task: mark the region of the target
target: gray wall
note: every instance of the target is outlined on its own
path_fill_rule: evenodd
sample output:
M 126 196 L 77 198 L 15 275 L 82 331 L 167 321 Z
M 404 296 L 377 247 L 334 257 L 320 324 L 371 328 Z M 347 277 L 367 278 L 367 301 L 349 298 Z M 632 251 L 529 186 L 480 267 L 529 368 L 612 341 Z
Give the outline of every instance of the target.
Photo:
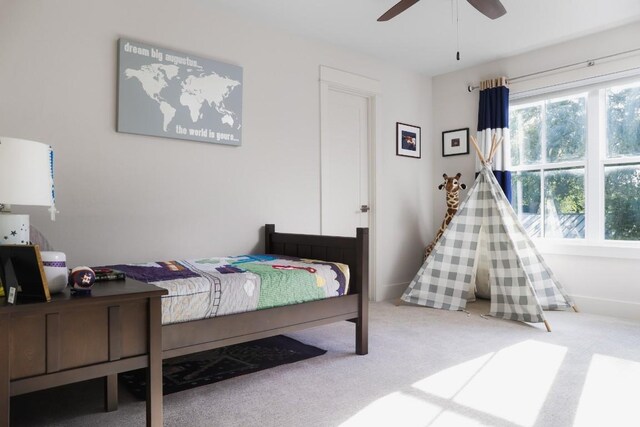
M 440 143 L 431 139 L 431 79 L 375 59 L 334 47 L 287 35 L 217 9 L 214 2 L 193 0 L 93 1 L 73 0 L 61 1 L 11 0 L 3 2 L 0 20 L 0 134 L 51 143 L 56 153 L 56 185 L 60 214 L 56 222 L 49 222 L 45 208 L 18 208 L 14 211 L 32 213 L 31 223 L 40 229 L 57 249 L 67 253 L 71 265 L 144 261 L 244 253 L 259 249 L 259 228 L 266 222 L 274 222 L 281 231 L 316 233 L 320 228 L 319 109 L 319 65 L 325 65 L 381 80 L 382 89 L 378 143 L 375 151 L 377 178 L 375 215 L 377 224 L 376 271 L 379 298 L 384 298 L 403 288 L 419 268 L 423 245 L 433 235 L 431 199 L 430 145 Z M 121 36 L 244 66 L 243 146 L 239 148 L 202 143 L 115 133 L 117 57 L 116 41 Z M 423 126 L 423 158 L 419 160 L 395 157 L 395 121 Z

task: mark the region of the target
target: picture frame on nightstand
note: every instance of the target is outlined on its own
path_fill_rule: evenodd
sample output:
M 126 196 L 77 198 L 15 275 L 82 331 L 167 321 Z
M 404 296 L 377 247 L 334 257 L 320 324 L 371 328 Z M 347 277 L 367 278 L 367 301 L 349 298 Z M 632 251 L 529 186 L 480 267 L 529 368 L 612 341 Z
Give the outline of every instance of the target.
M 51 300 L 49 289 L 38 245 L 0 245 L 0 283 L 2 284 L 8 304 L 14 304 L 17 302 L 25 302 L 32 301 L 47 302 Z

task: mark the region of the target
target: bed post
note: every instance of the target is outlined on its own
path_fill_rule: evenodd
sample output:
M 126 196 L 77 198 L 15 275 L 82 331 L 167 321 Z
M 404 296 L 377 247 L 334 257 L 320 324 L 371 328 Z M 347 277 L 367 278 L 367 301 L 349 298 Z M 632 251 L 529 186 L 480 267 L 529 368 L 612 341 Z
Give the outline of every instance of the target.
M 360 355 L 364 355 L 368 354 L 368 310 L 369 294 L 368 290 L 369 268 L 369 249 L 368 228 L 357 228 L 356 243 L 356 266 L 355 283 L 358 294 L 358 317 L 356 321 L 356 354 Z
M 273 224 L 265 224 L 265 254 L 272 254 L 271 236 L 275 231 L 275 225 Z

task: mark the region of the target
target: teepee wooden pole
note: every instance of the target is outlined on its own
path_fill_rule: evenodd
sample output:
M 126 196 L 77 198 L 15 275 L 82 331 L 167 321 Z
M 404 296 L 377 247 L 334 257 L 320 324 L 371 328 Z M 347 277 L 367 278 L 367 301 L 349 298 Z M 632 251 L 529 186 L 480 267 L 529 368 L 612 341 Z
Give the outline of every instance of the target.
M 497 141 L 495 145 L 494 147 L 493 145 L 491 152 L 490 151 L 489 161 L 490 163 L 493 159 L 493 158 L 497 152 L 497 150 L 500 144 L 503 142 L 504 138 L 505 137 L 500 137 Z
M 482 164 L 486 164 L 486 161 L 483 155 L 482 154 L 480 149 L 477 143 L 476 139 L 472 134 L 470 138 L 473 144 L 476 151 L 476 153 Z
M 551 328 L 550 325 L 547 320 L 544 320 L 544 323 L 548 332 L 551 332 Z
M 579 311 L 576 305 L 574 305 L 576 304 L 572 305 L 572 310 L 573 308 L 574 312 L 579 312 Z
M 492 158 L 492 156 L 496 142 L 496 134 L 494 131 L 492 134 L 490 150 L 489 149 L 489 154 L 486 161 L 491 162 Z

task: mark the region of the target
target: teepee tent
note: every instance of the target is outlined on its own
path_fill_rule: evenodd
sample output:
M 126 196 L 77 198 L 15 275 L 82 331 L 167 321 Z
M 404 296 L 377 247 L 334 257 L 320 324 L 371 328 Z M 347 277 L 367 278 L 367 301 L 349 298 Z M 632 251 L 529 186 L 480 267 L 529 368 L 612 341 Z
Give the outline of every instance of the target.
M 531 241 L 501 189 L 489 165 L 491 156 L 487 162 L 478 151 L 483 166 L 475 182 L 446 230 L 401 297 L 403 301 L 430 307 L 452 310 L 463 310 L 468 300 L 473 298 L 476 273 L 481 252 L 487 253 L 489 260 L 489 281 L 491 297 L 490 315 L 500 318 L 534 323 L 543 322 L 550 332 L 550 327 L 543 314 L 543 310 L 553 310 L 574 307 L 572 301 L 558 282 Z M 482 239 L 478 238 L 483 230 L 487 232 Z M 472 143 L 477 144 L 472 136 Z

